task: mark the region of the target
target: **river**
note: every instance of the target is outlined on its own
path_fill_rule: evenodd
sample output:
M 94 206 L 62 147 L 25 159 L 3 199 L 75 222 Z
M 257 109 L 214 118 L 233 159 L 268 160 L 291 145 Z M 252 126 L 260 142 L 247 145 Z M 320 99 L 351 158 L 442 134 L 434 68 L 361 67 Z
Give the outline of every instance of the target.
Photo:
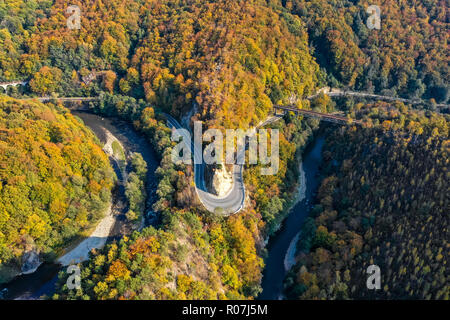
M 134 152 L 140 153 L 147 164 L 147 182 L 146 189 L 147 193 L 146 208 L 146 213 L 151 212 L 151 208 L 156 198 L 155 192 L 157 185 L 157 181 L 154 173 L 159 165 L 159 162 L 153 148 L 142 134 L 138 133 L 128 122 L 112 118 L 105 118 L 89 112 L 74 112 L 71 113 L 82 119 L 86 126 L 90 128 L 96 135 L 102 143 L 105 143 L 107 138 L 105 134 L 105 129 L 113 135 L 121 144 L 125 149 L 126 154 Z M 117 228 L 123 226 L 119 223 L 114 226 L 113 234 L 120 236 L 123 232 Z M 145 225 L 156 223 L 154 217 L 151 215 L 146 217 Z M 117 175 L 121 175 L 121 171 L 117 168 L 117 164 L 112 161 L 112 164 Z M 118 221 L 125 219 L 124 214 Z M 119 186 L 120 190 L 124 186 Z M 120 194 L 123 194 L 121 190 Z
M 308 216 L 315 193 L 320 183 L 319 175 L 319 168 L 322 158 L 322 151 L 324 143 L 324 137 L 319 136 L 305 149 L 302 165 L 306 182 L 306 190 L 304 190 L 304 197 L 294 205 L 286 219 L 285 219 L 281 228 L 274 235 L 270 237 L 268 245 L 268 256 L 265 261 L 265 268 L 263 273 L 262 286 L 263 291 L 258 297 L 258 299 L 265 300 L 275 300 L 283 298 L 283 281 L 287 272 L 284 264 L 288 264 L 292 258 L 292 249 L 295 248 L 299 233 L 303 223 Z
M 145 225 L 157 223 L 155 216 L 152 214 L 151 207 L 155 199 L 156 182 L 155 171 L 159 164 L 152 147 L 142 135 L 136 132 L 130 124 L 124 121 L 110 118 L 104 118 L 89 112 L 74 111 L 71 113 L 82 119 L 86 126 L 92 130 L 103 144 L 107 141 L 108 132 L 118 140 L 125 150 L 125 152 L 128 156 L 131 152 L 136 152 L 140 153 L 147 164 L 147 183 L 146 187 L 147 193 Z M 34 273 L 18 276 L 8 283 L 0 286 L 0 292 L 3 291 L 3 299 L 38 299 L 43 295 L 51 296 L 54 292 L 58 273 L 62 268 L 60 264 L 44 262 Z M 130 232 L 130 226 L 126 222 L 125 214 L 127 209 L 124 191 L 124 186 L 119 184 L 113 191 L 113 196 L 112 211 L 114 215 L 115 221 L 109 235 L 105 241 L 119 238 L 124 234 Z M 113 167 L 120 181 L 122 177 L 122 172 L 115 161 L 110 158 Z
M 268 250 L 268 256 L 265 262 L 266 266 L 263 273 L 262 286 L 263 290 L 258 299 L 280 299 L 282 295 L 283 283 L 286 273 L 285 262 L 293 259 L 286 254 L 294 248 L 302 225 L 310 210 L 314 194 L 320 182 L 318 175 L 324 141 L 324 137 L 317 137 L 312 144 L 306 148 L 302 164 L 304 174 L 300 175 L 306 179 L 304 194 L 300 196 L 301 200 L 294 205 L 279 231 L 269 239 Z M 88 112 L 73 112 L 73 114 L 81 118 L 85 123 L 95 133 L 103 144 L 106 140 L 103 128 L 112 133 L 121 143 L 128 152 L 137 152 L 141 153 L 148 166 L 147 189 L 148 198 L 146 211 L 149 211 L 154 200 L 152 196 L 156 187 L 156 180 L 154 175 L 158 162 L 153 150 L 144 137 L 136 132 L 131 125 L 123 121 L 108 119 Z M 54 291 L 54 287 L 57 280 L 57 274 L 61 269 L 61 265 L 50 263 L 43 263 L 34 273 L 19 276 L 1 288 L 7 288 L 8 292 L 2 297 L 8 299 L 37 299 L 43 295 L 51 295 Z M 110 235 L 110 239 L 120 237 L 123 232 L 124 224 L 123 211 L 116 220 L 116 223 Z M 123 200 L 123 187 L 119 187 L 115 192 L 113 207 Z M 112 162 L 116 174 L 120 175 L 117 166 Z M 146 226 L 153 221 L 147 219 Z

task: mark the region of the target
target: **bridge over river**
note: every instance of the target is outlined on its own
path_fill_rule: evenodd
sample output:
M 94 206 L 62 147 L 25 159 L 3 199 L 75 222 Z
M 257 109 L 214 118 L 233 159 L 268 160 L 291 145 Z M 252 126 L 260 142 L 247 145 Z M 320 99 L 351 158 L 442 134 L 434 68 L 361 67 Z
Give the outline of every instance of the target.
M 28 82 L 26 81 L 13 81 L 11 82 L 0 82 L 0 87 L 3 88 L 7 93 L 7 88 L 10 87 L 14 87 L 22 85 L 23 86 L 27 85 Z

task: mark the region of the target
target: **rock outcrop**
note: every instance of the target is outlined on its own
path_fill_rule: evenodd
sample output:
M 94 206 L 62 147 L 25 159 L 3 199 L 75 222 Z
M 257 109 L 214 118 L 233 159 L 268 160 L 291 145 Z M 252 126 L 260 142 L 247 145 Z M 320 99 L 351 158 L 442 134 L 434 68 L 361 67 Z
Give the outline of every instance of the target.
M 230 191 L 232 189 L 233 183 L 232 174 L 227 171 L 226 167 L 222 164 L 221 168 L 214 168 L 213 171 L 213 175 L 211 183 L 211 192 L 218 196 L 219 197 L 223 197 L 227 195 Z
M 22 257 L 22 264 L 21 273 L 24 274 L 29 274 L 35 272 L 37 269 L 42 263 L 40 259 L 39 254 L 38 252 L 34 250 L 30 250 L 30 251 L 25 252 Z

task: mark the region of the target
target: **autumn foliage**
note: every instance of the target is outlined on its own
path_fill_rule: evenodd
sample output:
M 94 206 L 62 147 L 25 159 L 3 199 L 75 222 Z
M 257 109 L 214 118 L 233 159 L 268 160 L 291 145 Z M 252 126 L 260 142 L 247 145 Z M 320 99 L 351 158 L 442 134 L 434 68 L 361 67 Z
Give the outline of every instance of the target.
M 2 97 L 0 101 L 0 255 L 0 268 L 20 266 L 22 256 L 25 251 L 34 250 L 43 254 L 53 253 L 78 236 L 100 218 L 110 200 L 110 193 L 115 177 L 114 173 L 106 156 L 101 149 L 92 133 L 88 130 L 62 106 L 44 105 L 35 101 L 23 101 Z

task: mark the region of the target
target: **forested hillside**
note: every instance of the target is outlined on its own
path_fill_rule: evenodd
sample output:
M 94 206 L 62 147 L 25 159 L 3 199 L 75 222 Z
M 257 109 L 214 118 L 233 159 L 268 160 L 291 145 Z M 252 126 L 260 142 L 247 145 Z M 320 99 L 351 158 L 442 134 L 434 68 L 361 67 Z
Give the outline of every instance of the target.
M 336 129 L 329 132 L 324 157 L 324 179 L 319 190 L 313 214 L 303 226 L 299 244 L 298 263 L 286 281 L 287 288 L 286 292 L 289 298 L 314 299 L 376 298 L 389 299 L 449 299 L 447 262 L 449 231 L 448 219 L 449 199 L 448 171 L 449 153 L 448 118 L 430 113 L 426 114 L 408 111 L 406 107 L 399 105 L 395 108 L 384 104 L 377 104 L 362 110 L 364 117 L 371 118 L 374 124 L 364 128 L 353 127 Z M 381 268 L 381 290 L 375 291 L 366 289 L 367 267 L 374 264 Z
M 68 1 L 57 1 L 48 9 L 48 2 L 8 0 L 1 10 L 4 22 L 2 48 L 0 79 L 32 78 L 31 87 L 33 92 L 43 95 L 53 92 L 76 95 L 95 94 L 101 89 L 144 98 L 151 104 L 178 115 L 192 108 L 194 103 L 199 104 L 203 119 L 228 127 L 245 126 L 257 123 L 269 113 L 272 104 L 294 98 L 301 98 L 316 91 L 318 67 L 309 53 L 307 32 L 300 19 L 285 12 L 281 14 L 267 7 L 263 0 L 241 1 L 220 0 L 216 1 L 169 1 L 142 0 L 138 1 L 73 1 L 69 3 L 81 7 L 81 30 L 71 30 L 66 27 Z M 87 84 L 81 80 L 92 72 L 102 71 L 103 82 L 100 89 L 96 81 Z
M 32 101 L 25 102 L 0 96 L 0 273 L 0 282 L 6 280 L 10 274 L 14 274 L 13 270 L 20 269 L 24 252 L 35 251 L 48 258 L 55 257 L 55 252 L 88 228 L 102 216 L 111 197 L 111 190 L 115 177 L 107 157 L 103 152 L 96 139 L 83 125 L 64 108 L 60 106 L 45 105 Z
M 55 1 L 51 6 L 46 2 L 9 1 L 1 10 L 6 26 L 16 25 L 2 29 L 5 37 L 2 47 L 13 44 L 1 59 L 3 67 L 2 80 L 22 78 L 31 80 L 28 94 L 47 95 L 54 93 L 66 96 L 97 95 L 104 91 L 108 92 L 95 109 L 102 114 L 119 116 L 133 122 L 137 129 L 145 133 L 162 159 L 157 173 L 159 182 L 155 209 L 163 221 L 158 231 L 148 230 L 118 245 L 130 254 L 128 259 L 122 256 L 100 262 L 108 247 L 87 263 L 89 273 L 83 274 L 83 279 L 90 279 L 81 292 L 63 292 L 62 297 L 123 298 L 146 297 L 173 298 L 179 297 L 240 298 L 257 296 L 262 268 L 261 254 L 265 220 L 270 224 L 267 232 L 272 231 L 279 220 L 278 215 L 289 206 L 286 201 L 295 189 L 296 179 L 283 184 L 284 177 L 295 177 L 297 171 L 294 156 L 296 148 L 304 145 L 311 132 L 300 133 L 303 125 L 286 127 L 281 148 L 283 155 L 279 176 L 271 178 L 257 177 L 264 185 L 258 188 L 258 194 L 269 188 L 275 197 L 270 205 L 266 199 L 258 199 L 240 215 L 225 220 L 207 215 L 198 203 L 192 185 L 192 168 L 175 166 L 170 159 L 170 133 L 153 111 L 163 110 L 176 116 L 183 115 L 197 103 L 200 118 L 225 128 L 253 126 L 268 115 L 273 103 L 295 101 L 315 92 L 319 74 L 317 65 L 309 52 L 306 30 L 300 20 L 286 12 L 281 13 L 271 8 L 263 0 L 245 1 L 94 1 L 70 2 L 81 7 L 81 30 L 66 29 L 68 1 Z M 135 255 L 133 243 L 147 242 L 151 238 L 162 248 L 146 253 L 155 255 L 142 260 L 142 254 Z M 118 263 L 131 272 L 132 286 L 124 286 L 121 276 L 107 277 L 107 270 Z M 203 293 L 188 292 L 183 283 L 186 278 Z M 160 269 L 155 269 L 153 258 L 166 261 Z M 149 267 L 155 275 L 161 274 L 160 280 L 147 277 Z M 264 220 L 255 210 L 267 207 Z M 10 22 L 10 16 L 22 17 Z
M 7 89 L 10 96 L 99 96 L 99 101 L 88 104 L 95 113 L 127 120 L 151 142 L 160 160 L 154 212 L 160 223 L 96 250 L 82 266 L 82 289 L 69 291 L 66 284 L 67 274 L 62 271 L 54 299 L 249 299 L 259 295 L 266 239 L 278 229 L 293 200 L 298 182 L 298 162 L 305 146 L 317 128 L 320 121 L 289 115 L 269 126 L 280 130 L 280 170 L 275 176 L 260 176 L 260 165 L 245 167 L 246 208 L 228 219 L 205 211 L 195 192 L 192 167 L 171 162 L 172 141 L 162 111 L 180 119 L 194 109 L 193 119 L 204 120 L 204 128 L 248 128 L 267 118 L 274 104 L 293 104 L 323 112 L 350 111 L 350 116 L 363 120 L 364 127 L 343 128 L 329 133 L 324 176 L 313 218 L 307 222 L 300 242 L 302 247 L 298 266 L 287 281 L 289 298 L 367 298 L 360 286 L 367 262 L 377 262 L 385 272 L 385 288 L 377 297 L 448 298 L 441 277 L 447 249 L 448 173 L 448 118 L 429 111 L 416 114 L 408 106 L 379 103 L 367 106 L 348 100 L 335 103 L 325 94 L 312 101 L 304 99 L 326 85 L 395 96 L 426 99 L 433 103 L 449 103 L 448 26 L 447 0 L 383 0 L 379 1 L 321 0 L 5 0 L 0 2 L 0 81 L 28 80 L 27 86 Z M 2 98 L 2 145 L 0 174 L 5 174 L 1 181 L 0 216 L 0 262 L 18 261 L 23 251 L 33 247 L 50 254 L 97 219 L 109 197 L 114 175 L 93 136 L 62 107 Z M 135 220 L 144 213 L 144 167 L 138 166 L 126 185 L 131 207 L 127 219 Z M 380 5 L 382 30 L 368 30 L 366 7 L 372 4 Z M 81 7 L 81 29 L 69 29 L 66 24 L 70 14 L 65 11 L 71 4 Z M 402 282 L 402 291 L 393 290 L 393 280 Z
M 120 108 L 124 102 L 116 96 L 109 96 L 100 104 L 100 112 L 118 115 L 134 122 L 135 127 L 148 137 L 162 160 L 156 172 L 159 182 L 156 192 L 158 199 L 154 207 L 162 221 L 158 228 L 150 227 L 134 234 L 93 253 L 91 259 L 82 265 L 82 289 L 69 291 L 66 284 L 67 274 L 62 272 L 59 288 L 54 298 L 67 299 L 218 299 L 230 298 L 242 299 L 257 292 L 262 264 L 261 258 L 256 254 L 255 241 L 258 237 L 257 218 L 254 211 L 248 211 L 244 214 L 225 219 L 207 213 L 198 205 L 192 185 L 192 168 L 182 165 L 175 165 L 171 160 L 171 149 L 170 132 L 151 107 L 140 110 L 138 102 L 131 98 L 124 98 L 132 113 Z
M 317 121 L 307 122 L 295 117 L 288 117 L 274 125 L 280 129 L 280 151 L 283 155 L 278 175 L 261 177 L 259 167 L 255 167 L 245 176 L 249 184 L 256 179 L 260 187 L 250 189 L 251 202 L 239 214 L 226 218 L 207 212 L 198 201 L 193 185 L 193 171 L 191 166 L 175 164 L 171 161 L 171 152 L 173 144 L 170 140 L 170 130 L 165 126 L 163 118 L 143 101 L 139 102 L 132 98 L 115 95 L 106 95 L 95 109 L 101 114 L 118 116 L 129 121 L 151 141 L 161 159 L 160 166 L 156 172 L 159 182 L 156 192 L 158 199 L 153 207 L 162 221 L 158 228 L 150 227 L 145 229 L 93 253 L 90 260 L 82 265 L 81 282 L 83 287 L 79 290 L 68 290 L 66 283 L 68 274 L 62 271 L 55 299 L 243 299 L 255 297 L 259 294 L 263 263 L 262 257 L 264 237 L 273 232 L 289 206 L 296 189 L 296 176 L 298 172 L 297 157 L 311 135 L 312 128 L 317 127 Z M 273 200 L 268 199 L 266 195 L 270 195 Z
M 175 114 L 190 108 L 195 101 L 201 106 L 204 114 L 224 124 L 243 125 L 264 117 L 272 102 L 286 101 L 290 96 L 299 98 L 314 91 L 318 79 L 334 86 L 345 85 L 361 90 L 414 98 L 421 97 L 443 103 L 449 100 L 448 29 L 446 1 L 397 1 L 303 0 L 269 1 L 258 0 L 246 1 L 143 0 L 135 1 L 73 1 L 69 3 L 81 7 L 81 30 L 71 30 L 66 27 L 68 1 L 7 0 L 0 3 L 0 80 L 37 78 L 32 90 L 41 95 L 51 90 L 67 94 L 94 93 L 100 89 L 95 83 L 87 84 L 80 80 L 94 71 L 104 73 L 103 89 L 111 91 L 115 89 L 123 93 L 141 97 Z M 381 10 L 381 30 L 370 30 L 365 23 L 369 15 L 365 9 L 370 5 L 378 5 Z M 310 54 L 316 55 L 322 68 L 320 73 Z M 45 79 L 48 86 L 38 85 Z
M 450 98 L 448 52 L 449 29 L 448 22 L 448 1 L 444 0 L 433 1 L 425 0 L 380 0 L 374 1 L 360 0 L 356 1 L 346 0 L 286 0 L 282 3 L 289 10 L 300 17 L 302 22 L 307 25 L 311 43 L 317 50 L 318 61 L 333 77 L 329 78 L 331 84 L 337 87 L 339 83 L 359 90 L 379 92 L 388 95 L 396 95 L 413 98 L 421 97 L 445 103 Z M 381 13 L 381 30 L 369 29 L 366 24 L 369 15 L 365 10 L 371 5 L 379 5 Z

